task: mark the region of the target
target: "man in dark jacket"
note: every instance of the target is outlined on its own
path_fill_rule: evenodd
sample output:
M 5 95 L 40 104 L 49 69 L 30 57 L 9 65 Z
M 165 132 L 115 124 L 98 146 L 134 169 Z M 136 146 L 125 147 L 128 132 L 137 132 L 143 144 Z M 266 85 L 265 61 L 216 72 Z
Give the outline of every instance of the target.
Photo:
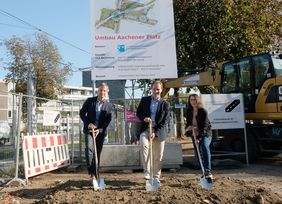
M 150 179 L 150 172 L 153 171 L 154 179 L 160 182 L 161 170 L 161 163 L 163 156 L 164 148 L 165 144 L 165 140 L 167 136 L 167 130 L 166 126 L 168 122 L 169 118 L 169 103 L 161 98 L 161 94 L 163 87 L 162 81 L 157 80 L 152 83 L 152 95 L 147 97 L 143 97 L 137 109 L 137 115 L 139 119 L 140 119 L 142 123 L 141 128 L 141 133 L 139 137 L 141 148 L 141 152 L 144 171 L 144 175 L 145 179 Z M 154 164 L 153 169 L 150 169 L 149 144 L 149 137 L 153 140 L 153 162 Z M 149 135 L 148 125 L 152 121 L 153 133 Z
M 80 117 L 84 123 L 85 143 L 86 148 L 85 149 L 86 159 L 88 170 L 90 176 L 93 181 L 94 190 L 97 190 L 98 186 L 97 177 L 98 172 L 96 172 L 95 159 L 94 153 L 93 140 L 92 129 L 99 130 L 96 140 L 96 144 L 98 161 L 98 169 L 100 164 L 100 157 L 102 150 L 104 140 L 107 134 L 107 128 L 111 120 L 111 114 L 112 104 L 107 101 L 109 89 L 107 84 L 103 83 L 98 87 L 98 96 L 94 97 L 88 98 L 83 105 L 80 111 Z

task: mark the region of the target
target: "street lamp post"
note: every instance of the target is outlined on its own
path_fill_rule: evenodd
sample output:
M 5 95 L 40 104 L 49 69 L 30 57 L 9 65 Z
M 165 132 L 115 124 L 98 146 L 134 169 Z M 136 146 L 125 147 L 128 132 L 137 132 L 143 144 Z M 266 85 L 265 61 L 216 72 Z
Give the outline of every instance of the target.
M 28 71 L 27 93 L 28 97 L 27 104 L 28 123 L 28 132 L 31 136 L 33 132 L 33 95 L 34 91 L 32 90 L 34 90 L 33 83 L 33 79 L 31 71 Z

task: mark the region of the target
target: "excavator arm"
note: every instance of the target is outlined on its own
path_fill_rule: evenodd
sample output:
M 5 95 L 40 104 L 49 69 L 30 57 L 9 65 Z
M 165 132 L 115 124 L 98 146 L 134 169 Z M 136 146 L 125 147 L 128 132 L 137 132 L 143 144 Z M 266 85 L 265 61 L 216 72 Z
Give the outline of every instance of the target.
M 170 89 L 171 88 L 191 87 L 200 86 L 212 86 L 219 87 L 220 85 L 220 72 L 219 70 L 215 70 L 215 73 L 212 73 L 212 71 L 210 68 L 209 70 L 195 74 L 178 78 L 178 79 L 168 81 L 164 83 L 164 87 L 162 93 L 162 97 L 166 97 L 167 96 Z

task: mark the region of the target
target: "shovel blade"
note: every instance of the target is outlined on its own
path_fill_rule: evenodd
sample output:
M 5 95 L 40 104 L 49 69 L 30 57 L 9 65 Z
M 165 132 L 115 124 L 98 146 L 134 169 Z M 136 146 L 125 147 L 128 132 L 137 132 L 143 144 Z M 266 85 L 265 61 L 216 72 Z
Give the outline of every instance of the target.
M 97 180 L 93 180 L 93 185 L 94 191 L 104 190 L 106 186 L 105 181 L 104 183 L 104 179 L 99 179 L 99 183 Z
M 100 190 L 104 190 L 106 187 L 106 186 L 105 182 L 103 178 L 100 178 L 99 181 L 99 186 Z
M 99 184 L 98 184 L 97 180 L 93 180 L 92 183 L 93 181 L 93 185 L 94 191 L 96 191 L 100 190 Z
M 149 192 L 153 192 L 157 191 L 159 186 L 158 185 L 157 183 L 152 180 L 146 180 L 146 191 Z
M 201 177 L 200 179 L 201 187 L 205 189 L 212 189 L 213 188 L 213 184 L 212 179 L 208 179 L 204 177 Z
M 146 191 L 157 191 L 159 187 L 159 183 L 154 179 L 150 180 L 146 180 Z

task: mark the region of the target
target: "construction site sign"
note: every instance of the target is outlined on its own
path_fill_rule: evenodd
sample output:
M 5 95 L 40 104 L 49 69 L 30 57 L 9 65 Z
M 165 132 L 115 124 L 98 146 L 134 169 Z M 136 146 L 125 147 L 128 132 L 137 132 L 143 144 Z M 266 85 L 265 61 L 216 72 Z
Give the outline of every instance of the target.
M 44 110 L 43 113 L 43 126 L 59 126 L 61 123 L 61 115 L 59 111 L 48 110 Z
M 177 69 L 176 56 L 175 37 L 173 7 L 172 0 L 109 0 L 105 1 L 95 0 L 90 0 L 91 10 L 91 48 L 92 54 L 91 58 L 92 72 L 91 76 L 92 80 L 113 80 L 136 79 L 173 78 L 177 78 Z
M 242 94 L 202 94 L 201 97 L 204 106 L 208 112 L 210 123 L 211 121 L 212 129 L 234 129 L 245 128 L 245 124 L 244 107 Z

